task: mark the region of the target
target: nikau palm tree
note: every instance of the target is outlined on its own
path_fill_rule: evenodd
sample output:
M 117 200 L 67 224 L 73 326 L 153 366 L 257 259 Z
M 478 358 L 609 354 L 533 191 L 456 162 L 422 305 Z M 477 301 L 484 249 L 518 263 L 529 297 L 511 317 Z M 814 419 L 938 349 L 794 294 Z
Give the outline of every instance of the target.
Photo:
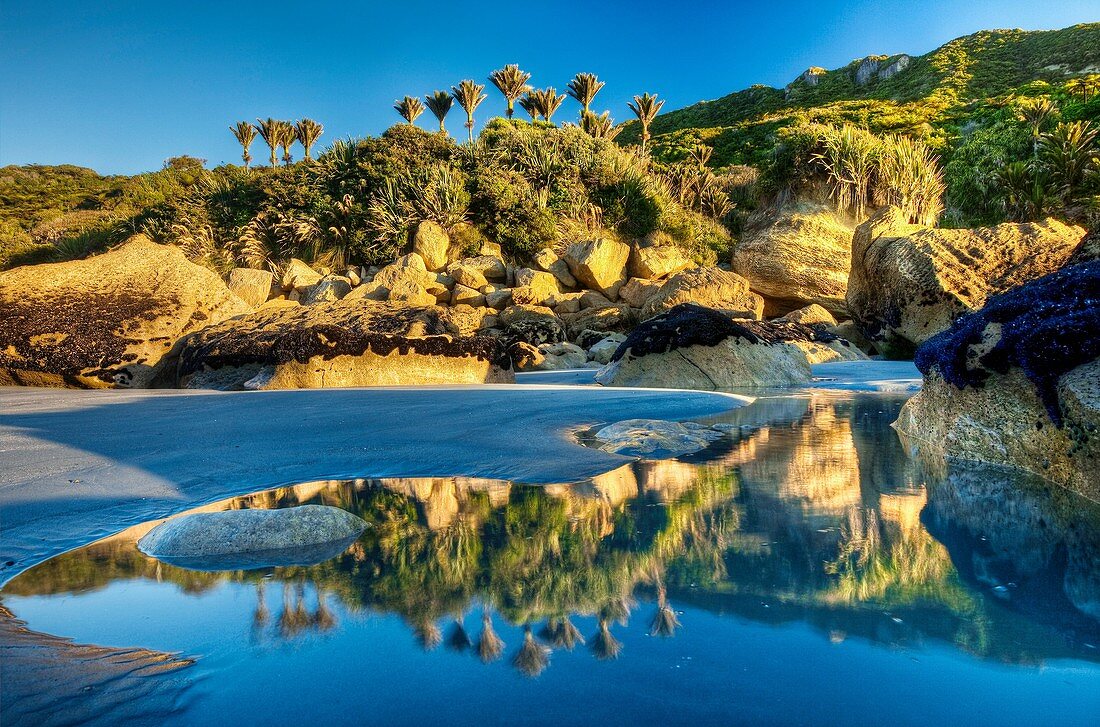
M 258 123 L 258 131 L 260 136 L 268 146 L 270 151 L 270 166 L 274 168 L 277 164 L 277 151 L 281 137 L 280 122 L 270 117 L 265 120 L 257 119 Z
M 414 124 L 416 119 L 424 112 L 425 107 L 418 97 L 405 96 L 401 101 L 395 103 L 393 107 L 409 125 Z
M 473 142 L 474 115 L 475 110 L 488 96 L 483 93 L 484 85 L 476 83 L 472 80 L 467 79 L 461 81 L 458 86 L 452 86 L 453 97 L 467 114 L 467 120 L 465 124 L 469 135 L 469 142 Z
M 305 118 L 297 122 L 295 126 L 295 134 L 297 141 L 304 147 L 304 157 L 307 161 L 311 160 L 311 148 L 322 134 L 324 130 L 323 125 L 309 118 Z
M 285 165 L 289 165 L 293 159 L 290 150 L 296 140 L 296 131 L 294 125 L 288 121 L 279 121 L 278 124 L 279 145 L 282 149 L 282 159 Z
M 514 104 L 530 88 L 527 84 L 532 74 L 523 71 L 515 64 L 508 64 L 504 68 L 493 71 L 488 78 L 505 98 L 507 103 L 507 118 L 512 119 L 514 112 Z
M 537 90 L 532 92 L 538 114 L 542 116 L 547 122 L 552 122 L 552 117 L 564 102 L 566 96 L 563 94 L 558 94 L 555 88 L 549 86 L 549 88 Z
M 664 100 L 658 100 L 656 95 L 646 93 L 640 96 L 634 96 L 633 102 L 627 104 L 642 125 L 642 140 L 641 149 L 643 156 L 646 152 L 647 142 L 651 138 L 649 129 L 652 122 L 664 105 Z
M 535 96 L 535 92 L 532 90 L 527 90 L 522 98 L 519 99 L 519 104 L 523 110 L 529 114 L 532 122 L 536 121 L 538 119 L 539 113 L 538 105 Z
M 592 112 L 588 112 L 582 119 L 581 128 L 595 138 L 600 139 L 612 140 L 621 132 L 621 127 L 615 126 L 614 121 L 610 118 L 608 110 L 598 115 Z
M 605 86 L 604 82 L 598 80 L 596 75 L 589 73 L 578 73 L 567 86 L 567 93 L 581 104 L 582 108 L 580 115 L 582 125 L 586 117 L 590 112 L 590 106 L 596 94 Z
M 446 133 L 444 122 L 445 118 L 453 106 L 454 98 L 446 91 L 435 91 L 433 94 L 425 97 L 427 108 L 435 115 L 439 122 L 439 129 L 440 133 Z
M 257 129 L 251 123 L 244 121 L 240 121 L 234 126 L 230 127 L 231 131 L 242 147 L 242 159 L 247 170 L 252 160 L 252 157 L 249 150 L 257 135 Z

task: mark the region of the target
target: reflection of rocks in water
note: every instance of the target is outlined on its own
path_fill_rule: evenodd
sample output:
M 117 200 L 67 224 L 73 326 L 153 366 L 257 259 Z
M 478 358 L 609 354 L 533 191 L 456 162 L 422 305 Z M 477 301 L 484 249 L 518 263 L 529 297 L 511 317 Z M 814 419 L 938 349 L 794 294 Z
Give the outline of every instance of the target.
M 902 395 L 890 395 L 858 393 L 852 396 L 850 415 L 853 442 L 858 455 L 860 481 L 864 492 L 887 492 L 895 490 L 908 490 L 919 487 L 921 481 L 918 475 L 916 466 L 906 454 L 903 446 L 891 427 L 906 398 Z
M 1094 638 L 1100 634 L 1100 507 L 1034 477 L 996 467 L 971 464 L 952 466 L 943 478 L 930 484 L 930 501 L 924 518 L 929 530 L 946 544 L 961 575 L 1021 611 L 1042 620 L 1055 619 L 1092 633 Z

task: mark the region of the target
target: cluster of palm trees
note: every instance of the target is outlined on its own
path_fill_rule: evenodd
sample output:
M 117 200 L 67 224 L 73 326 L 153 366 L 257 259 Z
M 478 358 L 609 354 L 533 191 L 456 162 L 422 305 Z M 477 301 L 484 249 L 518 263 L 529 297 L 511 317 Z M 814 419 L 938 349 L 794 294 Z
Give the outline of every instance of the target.
M 242 159 L 247 170 L 253 158 L 250 153 L 250 148 L 257 136 L 262 138 L 270 149 L 270 166 L 275 167 L 278 162 L 278 153 L 281 148 L 283 165 L 289 165 L 292 160 L 290 149 L 296 142 L 301 144 L 304 150 L 304 159 L 311 160 L 311 150 L 324 131 L 324 126 L 308 117 L 295 122 L 274 119 L 269 117 L 265 120 L 257 119 L 257 124 L 241 121 L 229 128 L 242 147 Z
M 613 139 L 622 128 L 615 125 L 607 110 L 599 115 L 591 110 L 595 97 L 606 84 L 591 73 L 578 73 L 567 85 L 565 93 L 559 94 L 554 87 L 536 89 L 529 85 L 531 74 L 521 70 L 515 63 L 491 72 L 488 79 L 506 99 L 506 118 L 513 118 L 516 103 L 529 115 L 532 121 L 543 120 L 550 123 L 567 98 L 571 97 L 580 104 L 579 126 L 596 138 Z M 440 133 L 445 133 L 445 119 L 456 101 L 466 114 L 465 126 L 472 143 L 475 110 L 488 97 L 483 93 L 485 86 L 467 78 L 449 90 L 437 90 L 423 98 L 407 96 L 394 104 L 394 108 L 407 123 L 412 124 L 427 109 L 438 119 Z M 664 104 L 655 94 L 646 93 L 635 97 L 628 106 L 641 124 L 642 150 L 644 154 L 650 136 L 650 126 Z

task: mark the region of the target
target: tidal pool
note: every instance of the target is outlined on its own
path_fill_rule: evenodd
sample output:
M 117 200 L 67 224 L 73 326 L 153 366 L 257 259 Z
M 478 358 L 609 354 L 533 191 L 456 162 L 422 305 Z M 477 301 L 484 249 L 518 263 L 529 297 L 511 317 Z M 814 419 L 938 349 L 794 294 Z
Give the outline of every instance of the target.
M 38 565 L 10 581 L 0 594 L 3 604 L 33 632 L 71 638 L 75 643 L 179 654 L 180 669 L 100 676 L 91 689 L 50 708 L 50 678 L 8 706 L 10 716 L 35 724 L 55 718 L 113 725 L 121 716 L 158 723 L 477 724 L 1096 724 L 1100 718 L 1100 512 L 1096 505 L 1030 479 L 987 468 L 961 467 L 932 475 L 907 459 L 890 427 L 905 393 L 814 391 L 767 397 L 709 421 L 738 425 L 706 451 L 676 460 L 636 462 L 591 480 L 547 486 L 458 478 L 331 481 L 268 490 L 203 509 L 288 507 L 312 502 L 346 508 L 371 526 L 340 556 L 315 565 L 214 572 L 179 569 L 144 556 L 134 544 L 153 524 L 140 526 Z M 82 657 L 88 663 L 117 657 L 106 650 Z M 98 698 L 116 688 L 122 698 Z

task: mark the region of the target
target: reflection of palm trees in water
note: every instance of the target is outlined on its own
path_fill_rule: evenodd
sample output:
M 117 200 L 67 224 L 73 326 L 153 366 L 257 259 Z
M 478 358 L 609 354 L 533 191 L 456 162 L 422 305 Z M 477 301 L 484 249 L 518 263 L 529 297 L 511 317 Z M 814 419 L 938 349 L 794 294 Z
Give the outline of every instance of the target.
M 611 633 L 609 620 L 605 617 L 601 615 L 598 624 L 598 630 L 592 641 L 592 650 L 597 659 L 604 660 L 610 660 L 617 659 L 622 648 L 622 643 L 615 638 Z
M 477 652 L 479 657 L 483 663 L 488 663 L 499 659 L 503 651 L 505 645 L 503 641 L 496 633 L 493 627 L 492 618 L 488 610 L 485 610 L 482 616 L 482 630 L 477 645 Z
M 328 631 L 334 628 L 337 622 L 334 614 L 329 607 L 327 596 L 322 587 L 316 587 L 317 607 L 311 619 L 312 625 L 319 631 Z
M 426 614 L 413 625 L 414 636 L 423 649 L 427 651 L 431 651 L 437 648 L 442 641 L 442 632 L 436 621 L 432 616 Z
M 555 617 L 548 620 L 540 635 L 554 647 L 572 651 L 577 643 L 586 644 L 585 640 L 578 629 L 571 621 L 568 615 Z
M 530 624 L 524 624 L 524 640 L 513 660 L 514 667 L 527 677 L 537 677 L 549 664 L 550 648 L 539 642 L 534 637 Z
M 270 612 L 266 602 L 266 581 L 261 579 L 255 585 L 257 604 L 253 614 L 253 624 L 255 629 L 261 629 L 267 624 L 270 619 Z
M 678 618 L 672 608 L 668 605 L 667 601 L 666 590 L 663 584 L 658 584 L 658 607 L 655 615 L 651 623 L 650 634 L 654 636 L 671 637 L 675 634 L 675 631 L 680 625 Z
M 464 626 L 462 613 L 455 615 L 447 640 L 447 649 L 459 652 L 467 650 L 471 647 L 472 642 Z
M 286 639 L 297 635 L 310 626 L 311 620 L 304 603 L 304 586 L 301 582 L 294 586 L 289 582 L 283 582 L 283 605 L 279 620 L 279 628 L 281 635 Z

